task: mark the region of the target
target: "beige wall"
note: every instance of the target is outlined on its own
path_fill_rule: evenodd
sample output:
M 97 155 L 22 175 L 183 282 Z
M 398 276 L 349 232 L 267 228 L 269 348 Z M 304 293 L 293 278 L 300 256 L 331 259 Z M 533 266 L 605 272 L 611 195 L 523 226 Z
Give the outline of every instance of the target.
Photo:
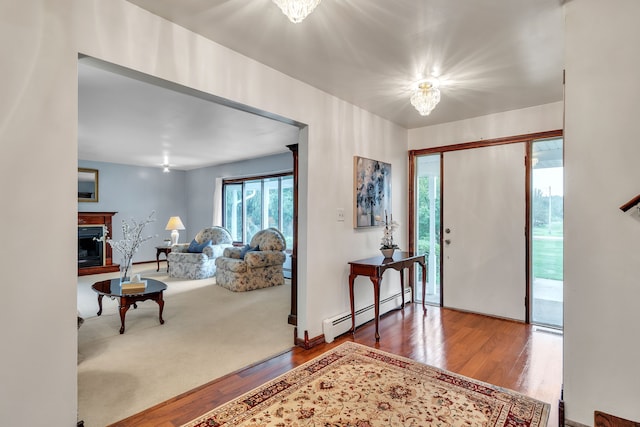
M 567 418 L 581 423 L 593 425 L 593 410 L 601 410 L 640 422 L 640 351 L 638 303 L 640 299 L 640 222 L 638 218 L 621 212 L 618 207 L 640 193 L 640 185 L 638 116 L 640 112 L 640 57 L 638 53 L 640 2 L 636 0 L 573 0 L 566 3 L 566 51 L 565 214 L 565 313 L 564 378 Z
M 72 0 L 18 2 L 1 0 L 0 5 L 0 56 L 2 60 L 0 86 L 0 220 L 4 244 L 0 245 L 1 286 L 0 333 L 2 344 L 0 370 L 0 426 L 33 425 L 73 426 L 76 418 L 76 271 L 75 262 L 77 242 L 76 176 L 77 160 L 76 143 L 77 89 L 75 41 L 72 35 Z
M 308 195 L 302 202 L 301 331 L 308 329 L 311 336 L 321 334 L 321 320 L 348 308 L 346 260 L 371 255 L 379 242 L 378 230 L 355 232 L 349 222 L 336 222 L 336 208 L 344 208 L 347 219 L 352 217 L 352 155 L 360 155 L 393 163 L 394 217 L 406 218 L 406 147 L 416 148 L 530 132 L 534 127 L 515 124 L 504 130 L 494 119 L 468 134 L 455 124 L 429 129 L 407 131 L 172 25 L 121 0 L 70 0 L 21 2 L 0 0 L 0 54 L 3 59 L 0 105 L 0 178 L 1 220 L 12 225 L 3 229 L 5 241 L 0 250 L 3 270 L 3 307 L 0 318 L 3 353 L 0 371 L 0 425 L 74 425 L 76 416 L 75 242 L 76 216 L 76 149 L 77 103 L 76 58 L 78 51 L 310 124 L 307 145 L 302 146 L 302 186 Z M 567 76 L 565 154 L 566 179 L 565 220 L 565 397 L 569 419 L 591 425 L 594 408 L 638 420 L 639 345 L 637 338 L 639 287 L 637 277 L 640 222 L 618 211 L 618 206 L 640 192 L 637 159 L 640 154 L 635 123 L 640 109 L 637 76 L 640 4 L 635 0 L 616 0 L 615 8 L 599 0 L 573 0 L 567 3 L 566 60 Z M 551 119 L 538 130 L 558 129 L 556 107 L 551 105 Z M 74 33 L 73 15 L 79 18 L 78 38 Z
M 493 114 L 480 117 L 409 130 L 409 150 L 422 149 L 513 136 L 562 129 L 563 125 L 563 102 L 558 102 L 539 106 Z
M 406 218 L 406 130 L 201 37 L 145 11 L 125 1 L 105 1 L 95 0 L 78 2 L 78 48 L 81 53 L 162 78 L 307 124 L 308 128 L 308 143 L 304 140 L 299 153 L 307 159 L 301 163 L 300 249 L 299 254 L 300 299 L 298 332 L 302 335 L 306 329 L 311 337 L 322 334 L 322 320 L 348 309 L 347 261 L 373 255 L 377 252 L 381 233 L 379 229 L 355 232 L 352 225 L 353 181 L 353 156 L 358 155 L 385 161 L 393 164 L 393 205 L 397 218 Z M 337 222 L 337 208 L 345 209 L 346 222 Z M 357 294 L 358 300 L 365 300 L 367 288 Z
M 77 77 L 76 64 L 78 52 L 204 91 L 308 124 L 301 139 L 300 274 L 299 334 L 307 330 L 312 337 L 322 334 L 322 320 L 348 309 L 347 261 L 377 254 L 381 234 L 380 229 L 354 231 L 352 224 L 353 182 L 353 155 L 358 155 L 393 163 L 393 217 L 406 218 L 406 149 L 407 131 L 393 124 L 160 19 L 123 0 L 108 0 L 0 2 L 0 45 L 3 61 L 3 95 L 0 99 L 1 160 L 0 177 L 12 186 L 2 185 L 3 216 L 13 224 L 5 231 L 11 244 L 2 246 L 4 296 L 1 324 L 3 341 L 11 345 L 4 351 L 0 379 L 1 425 L 74 425 L 76 416 L 76 255 Z M 370 303 L 369 286 L 357 287 L 357 302 Z M 41 248 L 43 239 L 49 244 L 36 255 L 39 268 L 33 269 L 34 247 Z M 346 222 L 337 222 L 337 208 L 345 209 Z M 382 294 L 391 293 L 391 280 Z M 22 232 L 35 224 L 40 226 L 27 233 Z M 405 236 L 400 237 L 400 246 L 405 245 Z M 25 174 L 27 168 L 38 173 Z

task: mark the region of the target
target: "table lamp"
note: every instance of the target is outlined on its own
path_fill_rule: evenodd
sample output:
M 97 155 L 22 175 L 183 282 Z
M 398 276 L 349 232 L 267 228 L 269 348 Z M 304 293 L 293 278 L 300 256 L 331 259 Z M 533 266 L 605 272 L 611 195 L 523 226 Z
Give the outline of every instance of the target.
M 170 217 L 165 229 L 167 230 L 171 230 L 171 246 L 178 244 L 179 234 L 178 230 L 184 230 L 185 228 L 179 216 Z

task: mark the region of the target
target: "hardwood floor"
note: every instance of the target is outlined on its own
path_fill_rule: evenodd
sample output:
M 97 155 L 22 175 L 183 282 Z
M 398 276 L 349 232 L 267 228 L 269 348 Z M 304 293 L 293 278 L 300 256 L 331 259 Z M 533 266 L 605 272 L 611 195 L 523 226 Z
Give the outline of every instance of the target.
M 347 340 L 377 348 L 482 381 L 523 393 L 534 398 L 550 403 L 551 411 L 548 427 L 558 427 L 558 409 L 562 380 L 562 337 L 556 334 L 534 330 L 533 326 L 511 321 L 430 306 L 425 317 L 420 305 L 410 304 L 402 311 L 393 311 L 380 319 L 380 344 L 375 343 L 373 322 L 358 328 L 355 335 L 345 334 L 330 344 L 322 344 L 308 351 L 298 347 L 275 357 L 215 380 L 198 388 L 112 425 L 122 427 L 172 427 L 179 426 L 293 368 Z

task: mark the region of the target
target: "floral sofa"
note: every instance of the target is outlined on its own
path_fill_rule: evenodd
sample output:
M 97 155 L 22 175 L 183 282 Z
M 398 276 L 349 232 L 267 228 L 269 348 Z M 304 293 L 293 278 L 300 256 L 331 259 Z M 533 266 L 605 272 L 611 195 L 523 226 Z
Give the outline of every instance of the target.
M 284 252 L 286 248 L 285 238 L 280 231 L 274 228 L 270 228 L 257 232 L 251 240 L 250 244 L 242 248 L 238 247 L 228 248 L 224 250 L 223 256 L 216 259 L 216 280 L 217 284 L 233 291 L 246 291 L 273 286 L 282 285 L 284 282 L 283 267 L 286 257 Z
M 215 275 L 216 268 L 215 259 L 222 255 L 225 249 L 232 247 L 232 238 L 229 232 L 225 228 L 213 226 L 201 230 L 195 237 L 191 243 L 173 245 L 170 252 L 167 257 L 169 269 L 169 276 L 176 278 L 199 279 L 211 277 Z

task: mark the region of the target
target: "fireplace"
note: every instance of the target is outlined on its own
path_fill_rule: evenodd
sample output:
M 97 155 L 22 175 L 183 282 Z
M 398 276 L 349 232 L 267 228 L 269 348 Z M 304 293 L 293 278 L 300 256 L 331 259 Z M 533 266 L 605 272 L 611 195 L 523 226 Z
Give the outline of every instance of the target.
M 104 263 L 104 248 L 105 242 L 103 238 L 104 226 L 78 226 L 78 268 L 97 266 L 102 266 Z
M 84 275 L 119 271 L 119 265 L 112 263 L 112 251 L 110 245 L 106 243 L 106 239 L 102 238 L 106 230 L 108 236 L 112 236 L 112 218 L 117 212 L 78 212 L 78 275 Z

